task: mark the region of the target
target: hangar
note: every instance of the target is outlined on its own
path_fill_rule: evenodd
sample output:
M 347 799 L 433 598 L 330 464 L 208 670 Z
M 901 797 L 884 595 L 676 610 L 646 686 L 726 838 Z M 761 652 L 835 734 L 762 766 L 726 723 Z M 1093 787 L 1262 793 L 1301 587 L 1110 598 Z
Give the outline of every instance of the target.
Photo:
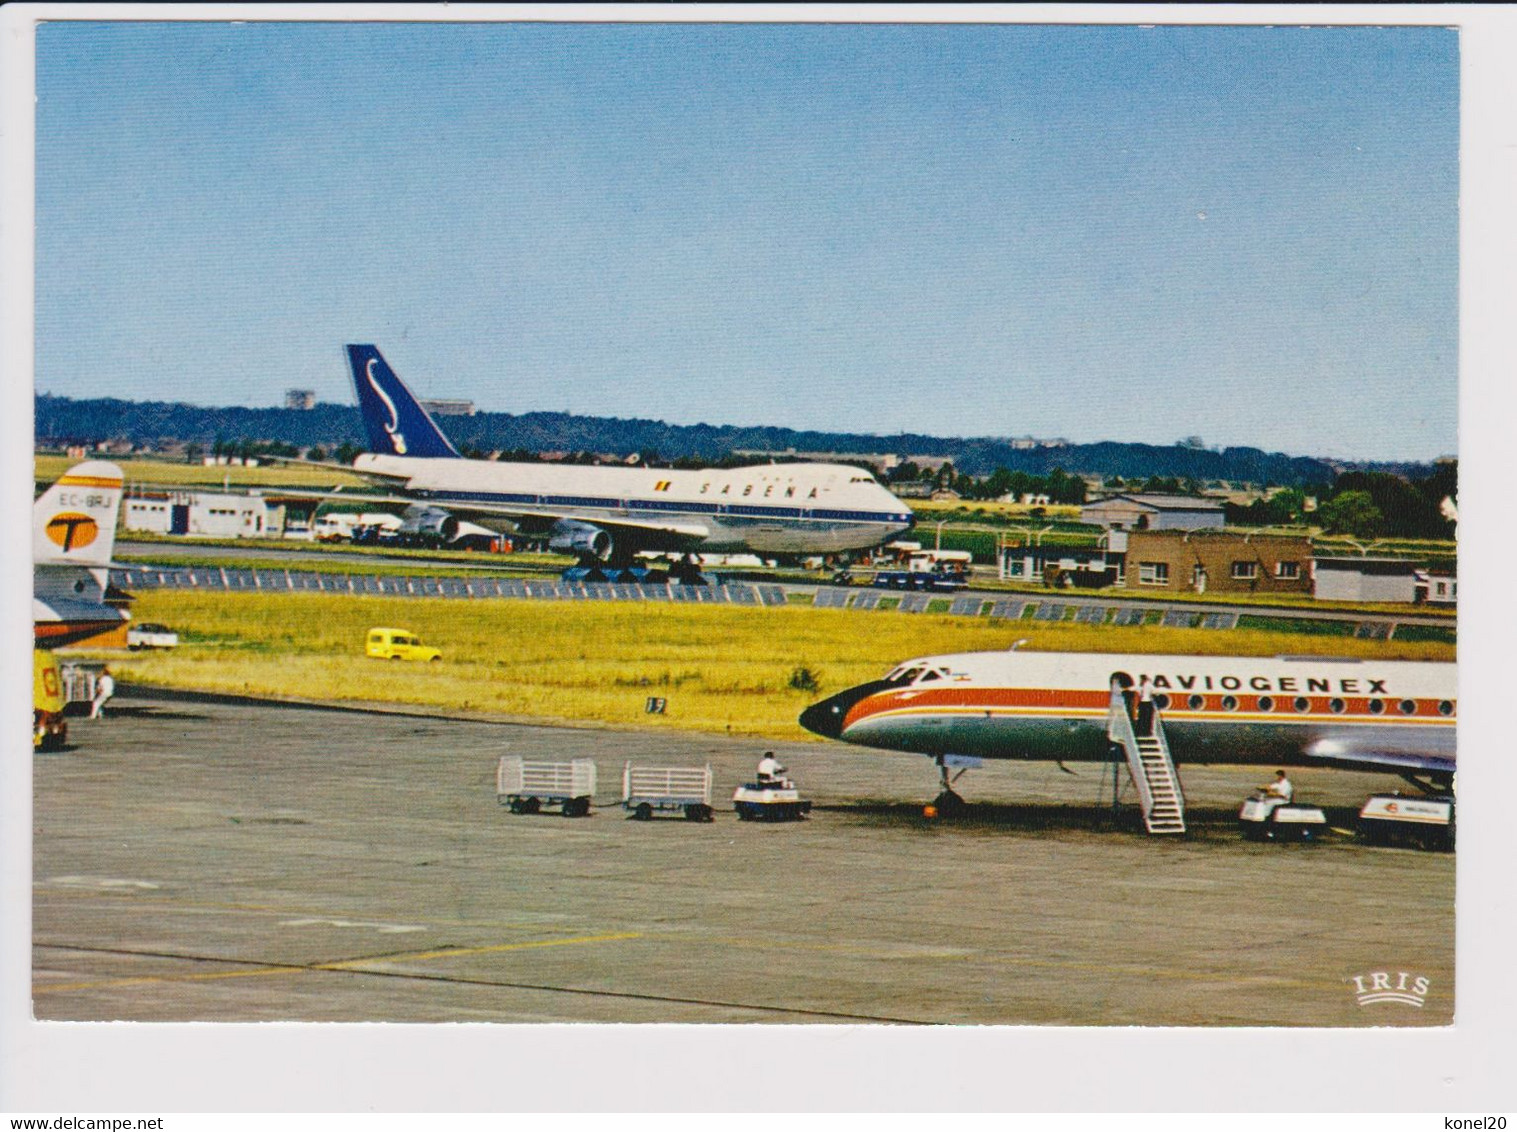
M 1094 500 L 1081 507 L 1080 518 L 1082 523 L 1120 530 L 1191 530 L 1224 526 L 1224 512 L 1221 504 L 1214 500 L 1191 496 L 1151 493 L 1119 494 Z

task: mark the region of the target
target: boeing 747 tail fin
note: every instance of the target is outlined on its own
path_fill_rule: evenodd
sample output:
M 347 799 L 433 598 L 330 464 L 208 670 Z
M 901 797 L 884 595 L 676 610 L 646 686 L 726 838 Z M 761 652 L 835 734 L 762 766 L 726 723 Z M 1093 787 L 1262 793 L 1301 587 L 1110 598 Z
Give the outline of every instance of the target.
M 395 374 L 374 345 L 348 344 L 347 349 L 360 408 L 369 439 L 370 451 L 379 454 L 429 458 L 460 458 L 458 452 L 422 406 Z

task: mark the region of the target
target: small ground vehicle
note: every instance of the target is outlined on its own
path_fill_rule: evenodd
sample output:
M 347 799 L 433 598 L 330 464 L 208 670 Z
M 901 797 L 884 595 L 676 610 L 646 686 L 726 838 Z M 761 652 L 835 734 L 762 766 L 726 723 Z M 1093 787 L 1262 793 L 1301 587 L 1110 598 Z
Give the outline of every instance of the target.
M 920 550 L 910 554 L 903 567 L 878 569 L 873 584 L 879 588 L 944 592 L 955 592 L 968 587 L 971 554 L 963 551 Z
M 179 645 L 179 636 L 176 632 L 163 625 L 154 623 L 133 624 L 128 628 L 127 637 L 128 648 L 135 651 L 143 649 L 173 649 Z
M 1238 818 L 1240 830 L 1245 838 L 1251 840 L 1292 841 L 1311 841 L 1320 836 L 1327 828 L 1326 815 L 1320 808 L 1297 802 L 1287 802 L 1280 798 L 1257 792 L 1245 800 L 1240 809 Z
M 366 655 L 373 658 L 433 662 L 441 661 L 441 652 L 436 648 L 424 645 L 416 635 L 408 630 L 395 628 L 377 627 L 368 631 L 366 645 Z
M 63 746 L 67 739 L 67 724 L 63 714 L 66 704 L 58 662 L 54 654 L 44 649 L 34 649 L 34 749 L 54 750 Z
M 811 810 L 811 801 L 801 798 L 793 783 L 788 780 L 769 783 L 746 783 L 735 790 L 733 798 L 735 810 L 740 820 L 779 821 L 802 820 Z
M 623 805 L 635 820 L 650 820 L 656 810 L 682 810 L 687 821 L 712 822 L 714 812 L 710 803 L 712 776 L 711 767 L 668 767 L 660 768 L 638 767 L 629 762 L 624 766 L 623 789 Z
M 559 805 L 564 817 L 579 817 L 589 814 L 596 785 L 596 765 L 592 759 L 580 758 L 565 762 L 527 761 L 518 756 L 503 756 L 499 761 L 497 773 L 497 798 L 515 814 L 538 813 L 543 805 Z
M 1360 810 L 1356 825 L 1356 836 L 1371 844 L 1412 843 L 1427 849 L 1451 850 L 1455 841 L 1455 800 L 1453 794 L 1404 796 L 1398 793 L 1371 795 Z

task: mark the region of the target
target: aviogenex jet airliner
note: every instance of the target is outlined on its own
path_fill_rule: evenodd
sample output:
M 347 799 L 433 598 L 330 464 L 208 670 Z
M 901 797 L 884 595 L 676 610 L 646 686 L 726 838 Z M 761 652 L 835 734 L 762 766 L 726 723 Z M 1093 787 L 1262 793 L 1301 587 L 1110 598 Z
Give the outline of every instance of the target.
M 703 471 L 513 463 L 464 459 L 372 345 L 348 345 L 347 352 L 372 452 L 356 458 L 354 471 L 393 484 L 413 506 L 406 517 L 410 528 L 448 535 L 462 518 L 501 530 L 503 524 L 549 536 L 551 548 L 610 565 L 625 565 L 642 550 L 683 554 L 748 552 L 768 556 L 830 554 L 877 547 L 913 526 L 911 510 L 863 470 L 851 466 L 815 463 L 771 464 Z
M 1125 749 L 1135 779 L 1161 778 L 1178 763 L 1325 765 L 1396 772 L 1426 789 L 1448 790 L 1455 771 L 1457 669 L 1454 664 L 1303 657 L 1261 658 L 1024 652 L 1013 650 L 932 656 L 905 661 L 880 680 L 850 688 L 806 709 L 799 722 L 814 733 L 854 744 L 930 755 L 940 766 L 946 800 L 959 801 L 948 789 L 950 769 L 988 759 L 1108 761 Z M 1134 724 L 1135 690 L 1146 675 L 1159 722 L 1149 733 Z

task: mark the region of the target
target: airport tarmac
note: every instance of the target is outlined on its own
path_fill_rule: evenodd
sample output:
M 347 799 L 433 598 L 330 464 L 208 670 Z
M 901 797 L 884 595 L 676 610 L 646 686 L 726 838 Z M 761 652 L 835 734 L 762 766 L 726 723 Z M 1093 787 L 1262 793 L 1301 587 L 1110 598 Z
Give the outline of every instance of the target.
M 994 763 L 959 782 L 975 813 L 956 825 L 922 818 L 937 776 L 927 759 L 826 744 L 774 745 L 816 810 L 803 824 L 739 823 L 727 801 L 764 750 L 756 742 L 654 730 L 630 733 L 153 696 L 125 689 L 104 721 L 71 721 L 72 748 L 34 759 L 33 984 L 35 1017 L 60 1020 L 639 1022 L 1345 1026 L 1448 1025 L 1454 1012 L 1454 855 L 1362 846 L 1343 836 L 1304 846 L 1243 843 L 1231 823 L 1239 799 L 1264 776 L 1258 768 L 1182 768 L 1193 828 L 1184 841 L 1146 838 L 1130 801 L 1116 818 L 1101 800 L 1101 767 Z M 512 815 L 494 797 L 495 761 L 504 753 L 547 759 L 596 757 L 599 805 L 588 818 Z M 618 805 L 622 763 L 713 766 L 716 821 L 629 821 Z M 1325 805 L 1340 828 L 1366 794 L 1397 785 L 1389 776 L 1310 769 L 1291 774 L 1303 798 Z M 1426 1004 L 1357 1003 L 1354 979 L 1376 971 L 1427 979 Z

